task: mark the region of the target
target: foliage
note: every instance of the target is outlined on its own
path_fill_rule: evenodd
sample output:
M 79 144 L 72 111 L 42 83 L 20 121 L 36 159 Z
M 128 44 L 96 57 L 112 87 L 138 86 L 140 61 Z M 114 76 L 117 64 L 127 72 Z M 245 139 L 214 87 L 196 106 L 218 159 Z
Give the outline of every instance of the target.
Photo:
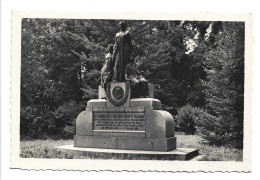
M 74 101 L 67 101 L 69 102 L 65 102 L 62 106 L 58 107 L 56 111 L 55 112 L 49 111 L 45 114 L 41 114 L 36 111 L 42 111 L 34 107 L 30 107 L 22 108 L 21 111 L 21 123 L 20 127 L 22 136 L 23 135 L 28 136 L 32 138 L 41 138 L 45 139 L 51 136 L 55 137 L 72 138 L 75 133 L 75 121 L 78 114 L 83 110 L 85 106 L 82 104 L 78 104 Z
M 223 24 L 223 31 L 217 34 L 216 39 L 216 48 L 211 50 L 205 54 L 206 56 L 206 66 L 205 70 L 207 74 L 207 81 L 205 90 L 206 96 L 206 107 L 208 113 L 215 117 L 213 121 L 209 119 L 202 123 L 204 124 L 202 132 L 209 141 L 216 144 L 229 144 L 239 148 L 243 147 L 243 121 L 244 99 L 244 23 L 236 22 L 227 22 Z M 211 121 L 211 126 L 206 122 Z
M 97 69 L 101 67 L 102 55 L 100 52 L 104 51 L 104 48 L 98 44 L 91 42 L 85 35 L 89 22 L 81 20 L 42 19 L 22 19 L 22 48 L 21 87 L 21 134 L 25 135 L 29 135 L 33 137 L 44 137 L 48 135 L 58 134 L 62 135 L 61 129 L 65 126 L 72 126 L 74 120 L 79 112 L 78 109 L 84 101 L 96 96 L 97 92 L 97 82 L 84 81 L 84 86 L 82 86 L 81 66 L 87 64 L 87 71 L 98 73 Z M 65 108 L 72 100 L 75 107 L 69 107 L 62 112 L 61 107 Z M 79 55 L 85 57 L 84 61 Z M 87 93 L 83 88 L 88 88 Z M 62 113 L 62 119 L 59 117 Z M 86 76 L 90 76 L 88 73 Z M 92 76 L 87 79 L 91 79 Z
M 184 40 L 185 39 L 193 38 L 195 35 L 193 31 L 182 26 L 177 24 L 177 22 L 164 22 L 164 26 L 162 26 L 163 22 L 160 22 L 160 25 L 157 30 L 153 32 L 151 37 L 147 40 L 149 44 L 146 49 L 147 52 L 142 56 L 144 63 L 145 68 L 148 70 L 149 74 L 146 74 L 146 76 L 150 82 L 158 84 L 160 88 L 157 91 L 157 98 L 159 99 L 165 104 L 169 106 L 175 106 L 180 107 L 188 103 L 188 99 L 191 95 L 191 89 L 198 84 L 199 78 L 203 78 L 203 73 L 200 73 L 204 70 L 199 65 L 203 62 L 198 59 L 192 58 L 193 54 L 186 54 L 187 50 L 187 46 L 185 45 Z M 197 63 L 198 65 L 194 65 Z
M 175 118 L 177 122 L 178 129 L 186 134 L 193 134 L 196 132 L 197 126 L 197 122 L 200 114 L 202 110 L 198 108 L 194 107 L 193 107 L 190 105 L 186 105 L 179 109 L 178 113 L 175 117 Z
M 133 53 L 131 59 L 141 59 L 141 67 L 147 80 L 156 85 L 155 96 L 175 115 L 177 109 L 181 108 L 176 116 L 179 128 L 188 134 L 193 134 L 196 130 L 210 143 L 217 145 L 227 144 L 242 148 L 243 137 L 244 67 L 244 24 L 239 22 L 181 21 L 164 21 L 128 20 L 127 26 L 133 37 Z M 21 119 L 20 123 L 21 135 L 26 135 L 36 138 L 45 138 L 49 136 L 71 137 L 75 131 L 73 127 L 78 113 L 85 108 L 87 101 L 97 97 L 100 73 L 108 44 L 113 44 L 115 35 L 118 30 L 118 20 L 50 19 L 22 19 L 21 88 Z

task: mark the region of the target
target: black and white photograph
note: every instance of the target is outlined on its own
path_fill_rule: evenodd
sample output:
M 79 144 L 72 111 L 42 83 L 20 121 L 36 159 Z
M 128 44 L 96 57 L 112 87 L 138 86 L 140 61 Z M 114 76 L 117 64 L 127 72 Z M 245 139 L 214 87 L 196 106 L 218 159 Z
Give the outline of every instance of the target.
M 13 77 L 12 98 L 16 100 L 12 105 L 12 155 L 11 168 L 38 169 L 61 169 L 84 170 L 95 169 L 95 166 L 83 165 L 85 161 L 93 163 L 101 169 L 122 170 L 120 169 L 135 170 L 182 171 L 186 170 L 199 171 L 249 171 L 251 161 L 250 136 L 249 132 L 251 121 L 246 114 L 246 96 L 245 87 L 246 76 L 245 65 L 252 52 L 248 43 L 252 43 L 251 28 L 251 16 L 247 14 L 236 16 L 227 15 L 226 20 L 221 16 L 210 14 L 213 18 L 202 15 L 200 19 L 171 17 L 163 18 L 129 18 L 125 17 L 111 18 L 51 17 L 44 13 L 39 16 L 37 12 L 22 16 L 24 12 L 13 12 L 13 40 L 19 32 L 12 49 L 13 56 L 12 73 Z M 153 162 L 157 166 L 150 167 L 141 165 Z

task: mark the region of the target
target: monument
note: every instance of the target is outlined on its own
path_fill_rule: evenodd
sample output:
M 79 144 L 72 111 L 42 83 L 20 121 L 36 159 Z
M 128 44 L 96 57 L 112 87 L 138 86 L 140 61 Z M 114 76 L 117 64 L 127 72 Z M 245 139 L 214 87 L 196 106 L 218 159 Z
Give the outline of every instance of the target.
M 143 154 L 147 151 L 152 152 L 157 152 L 155 156 L 166 154 L 162 152 L 170 152 L 167 156 L 174 155 L 172 159 L 187 160 L 198 154 L 198 150 L 176 150 L 176 138 L 174 134 L 174 120 L 171 114 L 166 111 L 162 110 L 160 100 L 154 98 L 153 93 L 153 85 L 148 83 L 145 79 L 132 71 L 126 71 L 126 66 L 135 67 L 130 57 L 132 50 L 132 42 L 130 32 L 126 31 L 126 26 L 124 22 L 120 22 L 120 32 L 116 34 L 116 41 L 114 46 L 109 46 L 109 54 L 106 55 L 106 63 L 102 69 L 101 78 L 101 86 L 99 86 L 99 99 L 93 99 L 87 102 L 87 109 L 79 114 L 76 121 L 76 134 L 74 137 L 74 148 L 96 148 L 116 150 L 135 150 Z M 178 153 L 183 156 L 178 158 Z M 144 94 L 139 92 L 145 91 Z M 138 85 L 143 83 L 143 86 Z
M 137 98 L 131 99 L 131 87 L 130 82 L 116 82 L 109 85 L 107 92 L 107 99 L 96 99 L 88 101 L 87 107 L 86 111 L 81 112 L 76 121 L 76 134 L 74 137 L 74 146 L 77 147 L 106 148 L 118 149 L 137 150 L 160 151 L 168 151 L 176 148 L 176 137 L 174 137 L 174 123 L 173 118 L 170 113 L 161 110 L 161 104 L 159 100 L 152 98 Z

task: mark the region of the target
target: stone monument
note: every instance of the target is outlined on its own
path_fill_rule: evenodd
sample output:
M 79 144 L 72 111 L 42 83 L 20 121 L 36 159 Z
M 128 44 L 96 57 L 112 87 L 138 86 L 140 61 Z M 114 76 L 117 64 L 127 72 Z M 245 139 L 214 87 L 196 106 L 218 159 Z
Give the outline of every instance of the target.
M 130 94 L 131 89 L 130 82 L 116 82 L 109 85 L 107 99 L 95 99 L 88 101 L 87 107 L 85 111 L 81 112 L 76 121 L 76 134 L 74 137 L 74 146 L 77 147 L 106 148 L 119 149 L 136 150 L 159 151 L 168 151 L 176 148 L 176 137 L 174 137 L 174 120 L 170 113 L 161 110 L 161 103 L 158 99 L 150 98 L 137 98 L 131 99 Z
M 125 79 L 125 69 L 128 63 L 132 63 L 130 58 L 132 50 L 132 43 L 130 31 L 126 31 L 126 26 L 124 21 L 119 22 L 120 31 L 116 35 L 113 56 L 111 57 L 112 63 L 107 60 L 107 63 L 112 64 L 114 65 L 115 75 L 115 82 L 108 82 L 105 86 L 106 88 L 99 87 L 99 97 L 102 97 L 102 90 L 104 99 L 95 99 L 88 101 L 87 107 L 85 111 L 81 112 L 76 121 L 76 134 L 74 137 L 74 147 L 104 148 L 136 150 L 161 151 L 167 151 L 176 149 L 176 139 L 174 136 L 174 121 L 171 114 L 161 109 L 161 103 L 158 99 L 154 99 L 152 93 L 146 93 L 150 94 L 151 98 L 131 98 L 133 89 L 133 77 L 130 81 Z M 135 78 L 135 84 L 139 81 Z M 103 67 L 108 67 L 107 64 Z
M 105 85 L 99 86 L 99 99 L 93 99 L 87 102 L 87 109 L 79 114 L 76 121 L 76 134 L 74 137 L 74 148 L 95 148 L 129 150 L 167 152 L 176 149 L 176 138 L 174 134 L 174 120 L 171 114 L 166 111 L 162 110 L 160 101 L 154 98 L 153 91 L 153 85 L 149 83 L 148 86 L 147 98 L 133 98 L 131 93 L 135 88 L 134 84 L 138 83 L 138 78 L 127 79 L 125 75 L 125 68 L 128 63 L 132 63 L 130 59 L 130 55 L 132 50 L 131 35 L 126 29 L 125 23 L 120 21 L 120 31 L 116 36 L 116 42 L 114 46 L 113 54 L 108 62 L 114 66 L 115 76 L 114 81 L 107 81 Z M 188 153 L 193 152 L 193 156 L 197 155 L 195 150 L 181 152 L 186 156 L 179 158 L 180 159 L 186 160 Z M 175 155 L 175 151 L 170 155 Z M 178 159 L 176 156 L 172 159 Z

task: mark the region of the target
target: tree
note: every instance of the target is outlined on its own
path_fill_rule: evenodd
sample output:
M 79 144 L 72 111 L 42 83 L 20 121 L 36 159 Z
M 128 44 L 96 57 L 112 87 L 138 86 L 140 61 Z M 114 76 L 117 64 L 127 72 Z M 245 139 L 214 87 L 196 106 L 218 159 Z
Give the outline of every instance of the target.
M 22 19 L 22 48 L 21 87 L 21 133 L 29 133 L 33 129 L 38 129 L 39 133 L 48 132 L 53 134 L 53 132 L 59 133 L 68 124 L 74 124 L 71 122 L 58 123 L 60 117 L 54 115 L 62 107 L 66 108 L 69 101 L 76 101 L 81 108 L 82 96 L 81 85 L 79 81 L 81 76 L 80 71 L 81 66 L 88 64 L 89 71 L 97 72 L 97 69 L 101 67 L 102 55 L 100 52 L 104 51 L 104 48 L 88 39 L 86 35 L 90 21 L 80 20 L 43 19 Z M 94 97 L 97 93 L 97 84 L 87 82 L 83 85 L 88 87 L 88 92 L 86 96 Z M 83 55 L 84 59 L 80 58 L 78 54 Z M 74 121 L 76 117 L 70 119 L 70 121 Z M 78 112 L 77 107 L 75 107 L 75 112 Z M 40 126 L 34 128 L 35 124 Z M 92 37 L 90 33 L 88 37 Z
M 208 80 L 206 84 L 206 108 L 208 113 L 216 117 L 217 120 L 210 129 L 206 126 L 202 127 L 206 139 L 210 140 L 210 142 L 217 144 L 229 144 L 238 147 L 243 147 L 243 120 L 244 98 L 244 23 L 240 22 L 225 22 L 223 25 L 223 30 L 218 33 L 216 37 L 216 48 L 213 49 L 206 53 L 206 61 L 207 63 L 205 71 L 206 71 Z

